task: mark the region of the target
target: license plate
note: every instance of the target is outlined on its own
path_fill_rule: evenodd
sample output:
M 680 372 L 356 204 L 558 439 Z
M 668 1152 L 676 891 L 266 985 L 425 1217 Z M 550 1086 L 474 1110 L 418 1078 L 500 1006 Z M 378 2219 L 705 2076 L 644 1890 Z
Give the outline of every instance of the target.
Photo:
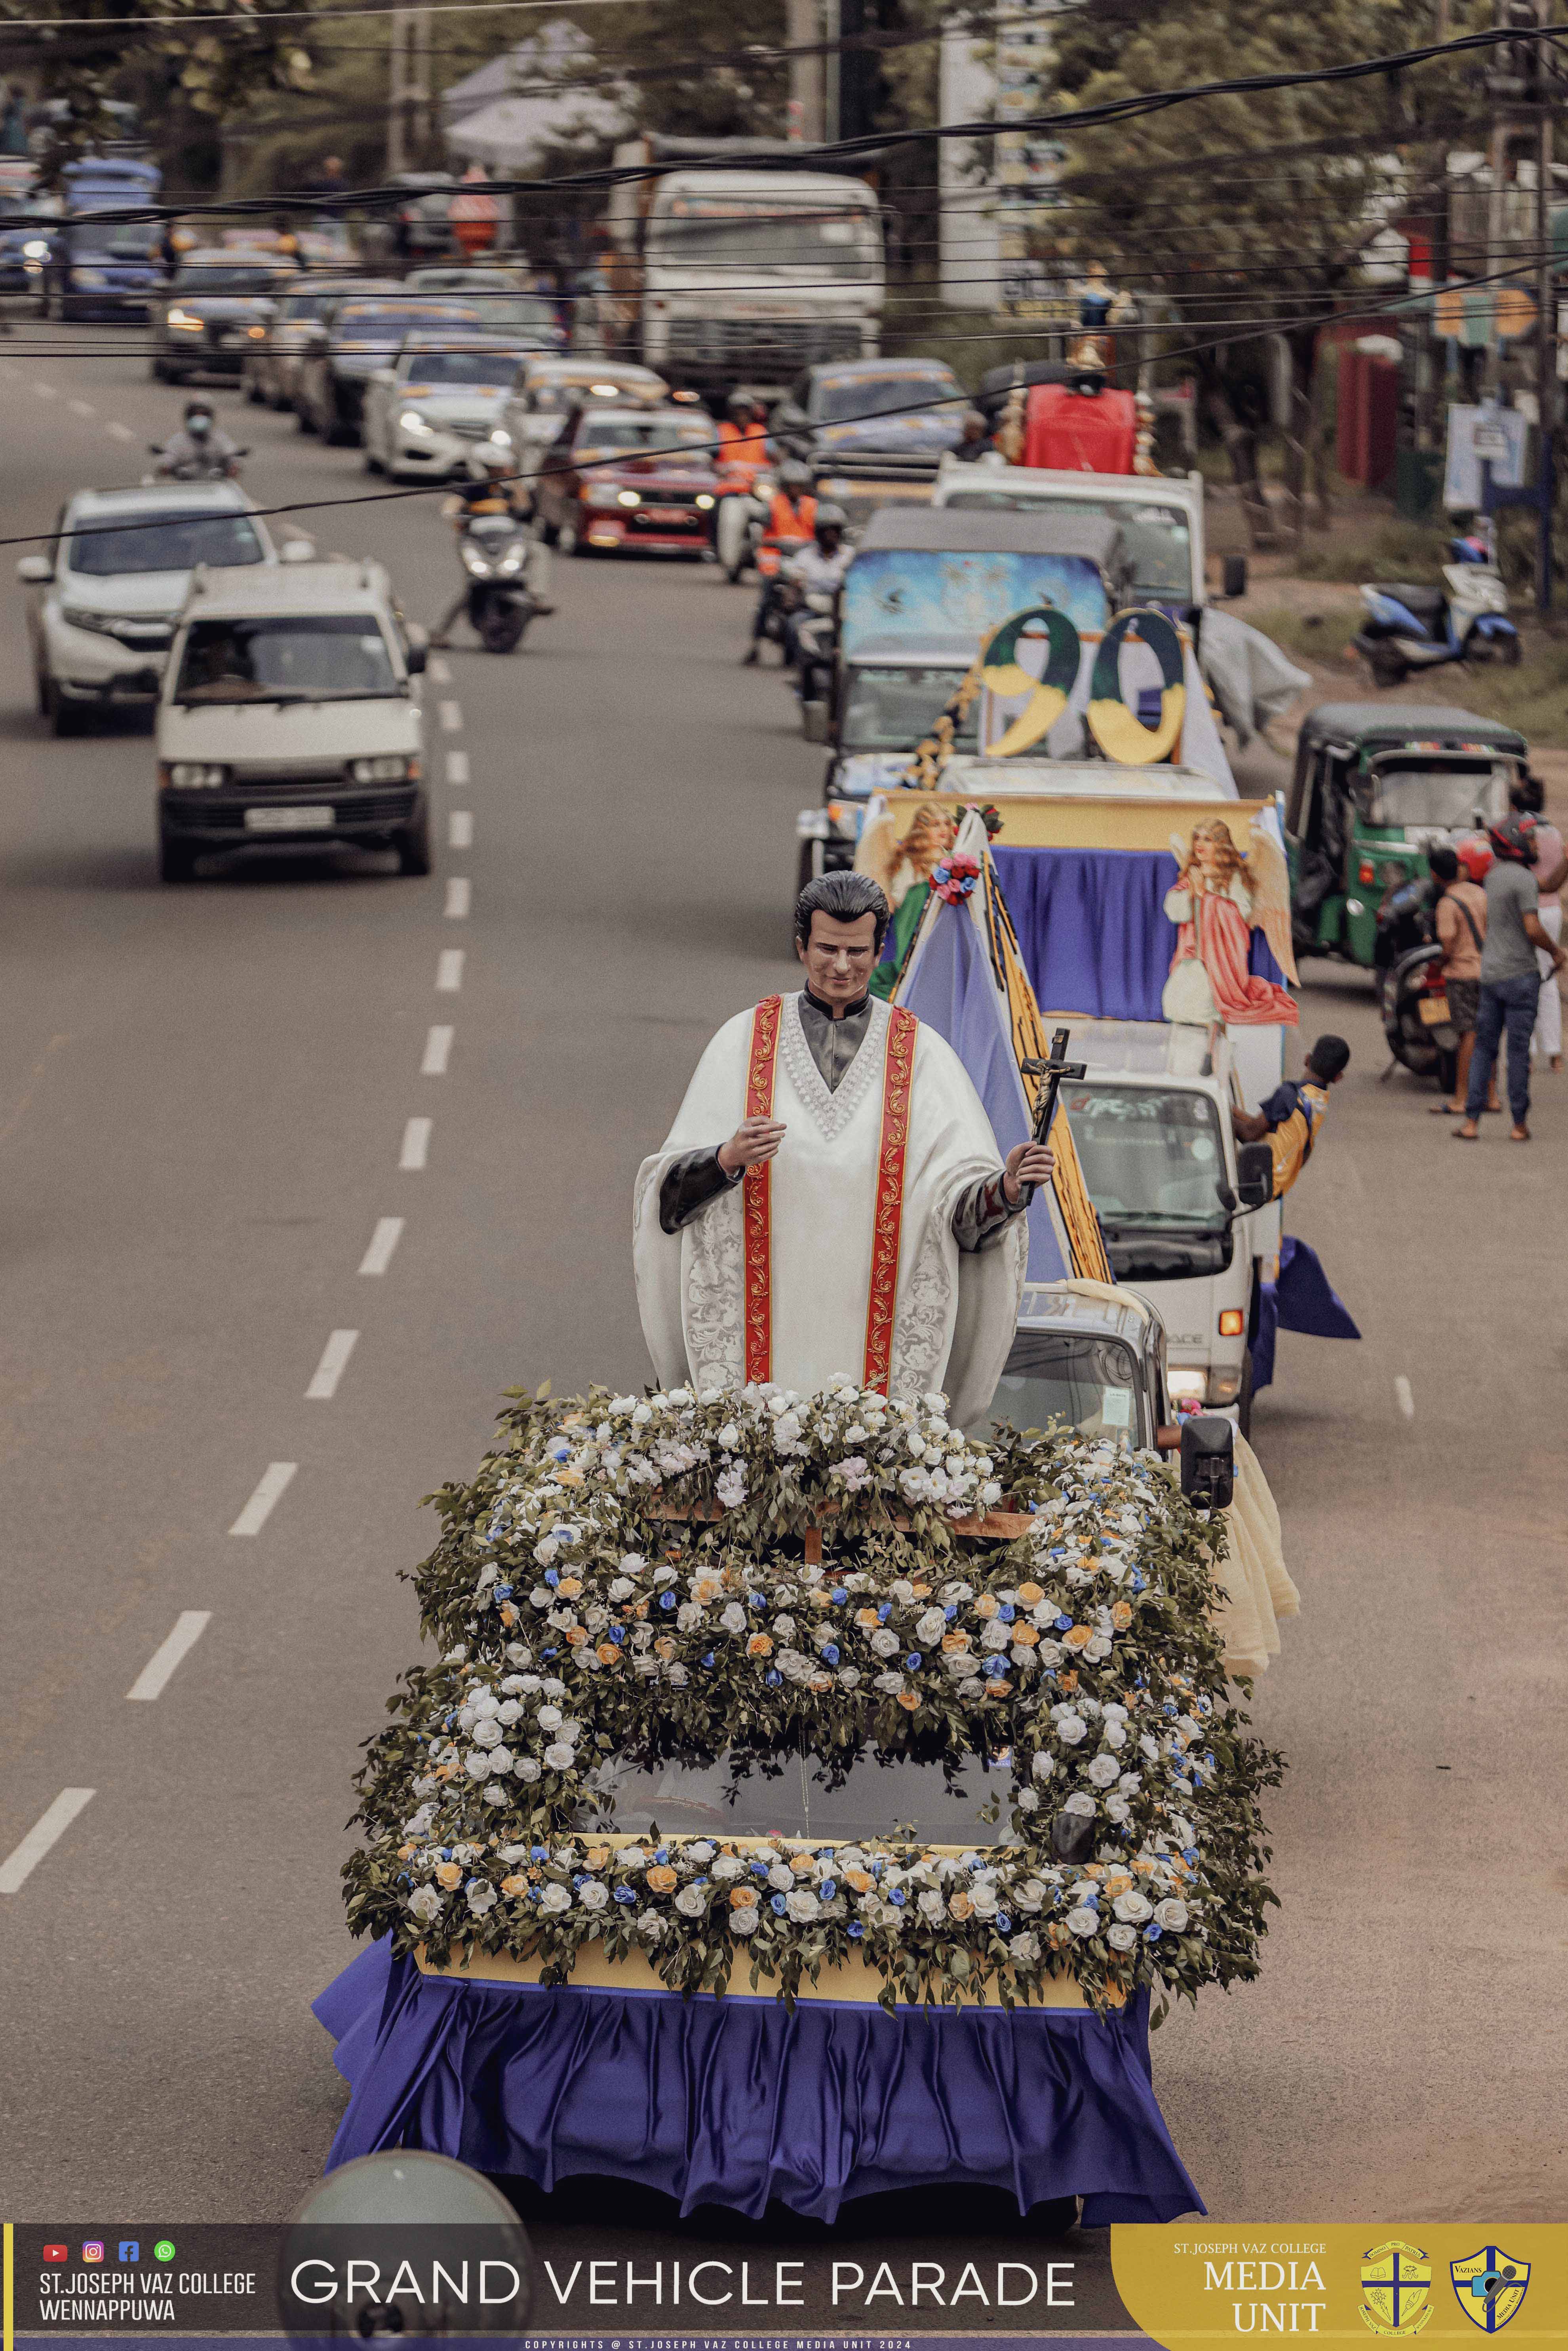
M 642 518 L 646 523 L 664 526 L 679 526 L 690 521 L 692 517 L 688 510 L 682 508 L 646 507 L 643 510 Z
M 1418 1019 L 1424 1026 L 1432 1027 L 1447 1022 L 1450 1017 L 1448 1003 L 1446 995 L 1435 996 L 1430 995 L 1419 999 L 1417 1006 Z
M 287 832 L 330 830 L 335 822 L 335 810 L 329 806 L 269 806 L 250 808 L 246 810 L 245 822 L 246 830 L 266 832 Z

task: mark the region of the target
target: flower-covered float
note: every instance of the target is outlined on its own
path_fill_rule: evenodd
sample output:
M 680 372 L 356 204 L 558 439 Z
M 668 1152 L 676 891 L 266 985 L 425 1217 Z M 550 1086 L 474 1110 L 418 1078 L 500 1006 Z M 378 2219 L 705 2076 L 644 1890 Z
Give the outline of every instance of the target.
M 1155 1455 L 1053 1435 L 970 1439 L 948 1426 L 939 1395 L 894 1404 L 847 1381 L 804 1398 L 779 1389 L 517 1401 L 476 1480 L 438 1494 L 443 1539 L 417 1575 L 424 1630 L 441 1654 L 408 1674 L 360 1777 L 362 1841 L 345 1868 L 350 1926 L 377 1940 L 318 2001 L 353 2091 L 331 2159 L 415 2144 L 548 2186 L 571 2174 L 615 2175 L 759 2215 L 771 2197 L 825 2218 L 852 2195 L 957 2179 L 1005 2187 L 1023 2206 L 1079 2194 L 1086 2222 L 1166 2219 L 1201 2205 L 1167 2136 L 1148 2077 L 1149 2002 L 1253 1977 L 1268 1893 L 1258 1792 L 1280 1773 L 1231 1698 L 1210 1617 L 1224 1522 L 1193 1511 Z

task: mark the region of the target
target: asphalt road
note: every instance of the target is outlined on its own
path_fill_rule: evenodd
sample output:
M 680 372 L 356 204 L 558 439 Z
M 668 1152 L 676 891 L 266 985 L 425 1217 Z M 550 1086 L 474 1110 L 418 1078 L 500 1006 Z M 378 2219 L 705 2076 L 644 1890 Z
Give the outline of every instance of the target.
M 420 1497 L 475 1464 L 505 1386 L 645 1377 L 628 1262 L 630 1181 L 717 1021 L 783 982 L 795 817 L 819 777 L 775 677 L 737 669 L 748 601 L 711 569 L 584 561 L 558 565 L 559 611 L 507 661 L 458 650 L 429 687 L 437 840 L 468 814 L 429 881 L 398 879 L 386 860 L 274 862 L 169 893 L 154 880 L 152 744 L 135 730 L 54 743 L 34 715 L 18 588 L 0 643 L 0 1441 L 5 1499 L 0 1682 L 0 1861 L 73 1789 L 94 1792 L 0 1909 L 7 1997 L 0 2010 L 0 2211 L 38 2220 L 158 2210 L 183 2220 L 278 2217 L 319 2170 L 344 2095 L 308 2003 L 349 1956 L 337 1889 L 356 1752 L 416 1643 L 412 1595 L 395 1580 L 431 1540 Z M 1304 1601 L 1255 1712 L 1292 1768 L 1270 1811 L 1281 1901 L 1258 1986 L 1175 2016 L 1155 2040 L 1155 2082 L 1178 2147 L 1218 2217 L 1557 2218 L 1568 2098 L 1560 2011 L 1567 1874 L 1560 1860 L 1568 1498 L 1563 1437 L 1566 1079 L 1541 1081 L 1534 1145 L 1456 1150 L 1410 1080 L 1377 1081 L 1385 1059 L 1364 981 L 1313 971 L 1302 1033 L 1341 1029 L 1355 1056 L 1288 1222 L 1318 1249 L 1365 1333 L 1359 1347 L 1287 1337 L 1255 1424 Z M 6 535 L 46 527 L 70 488 L 132 479 L 180 402 L 147 381 L 133 333 L 19 323 L 0 350 Z M 323 546 L 386 559 L 413 617 L 434 621 L 454 589 L 455 559 L 429 499 L 303 517 Z M 357 460 L 223 396 L 262 502 L 373 492 Z M 151 1704 L 126 1696 L 181 1622 L 195 1642 Z M 271 1464 L 296 1465 L 255 1536 L 229 1532 Z M 358 1332 L 331 1397 L 306 1398 L 329 1336 Z M 385 1217 L 403 1220 L 384 1274 L 357 1270 Z M 433 1120 L 425 1166 L 399 1168 L 408 1120 Z M 455 1029 L 445 1075 L 420 1073 L 433 1024 Z M 460 987 L 437 989 L 438 957 L 463 955 Z M 447 914 L 449 878 L 472 881 L 467 915 Z

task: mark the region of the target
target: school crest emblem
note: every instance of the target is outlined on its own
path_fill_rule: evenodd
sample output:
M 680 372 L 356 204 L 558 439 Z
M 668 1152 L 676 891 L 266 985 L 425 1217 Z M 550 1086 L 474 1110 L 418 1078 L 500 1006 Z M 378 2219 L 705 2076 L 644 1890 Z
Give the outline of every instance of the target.
M 1371 2331 L 1385 2336 L 1411 2336 L 1420 2332 L 1433 2316 L 1429 2294 L 1431 2268 L 1423 2251 L 1401 2241 L 1389 2241 L 1364 2254 L 1361 2266 L 1362 2297 L 1359 2314 Z
M 1496 2246 L 1487 2245 L 1471 2255 L 1449 2262 L 1451 2281 L 1462 2313 L 1479 2329 L 1490 2334 L 1503 2328 L 1516 2314 L 1525 2296 L 1531 2274 L 1531 2263 L 1511 2256 Z

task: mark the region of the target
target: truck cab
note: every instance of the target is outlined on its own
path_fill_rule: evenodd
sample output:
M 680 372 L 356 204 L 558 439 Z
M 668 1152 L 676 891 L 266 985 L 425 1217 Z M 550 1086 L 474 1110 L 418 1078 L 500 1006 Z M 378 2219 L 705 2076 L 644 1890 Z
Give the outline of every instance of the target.
M 1072 517 L 1115 525 L 1121 531 L 1130 567 L 1130 601 L 1161 606 L 1178 617 L 1207 603 L 1203 478 L 1197 471 L 1179 476 L 1088 474 L 1079 471 L 1011 465 L 996 455 L 972 464 L 945 458 L 932 493 L 933 508 L 959 512 Z
M 990 1409 L 988 1426 L 1008 1423 L 1019 1431 L 1044 1427 L 1051 1419 L 1088 1438 L 1110 1437 L 1137 1449 L 1153 1448 L 1174 1417 L 1167 1386 L 1166 1333 L 1159 1311 L 1134 1291 L 1090 1280 L 1025 1284 L 1016 1334 Z

